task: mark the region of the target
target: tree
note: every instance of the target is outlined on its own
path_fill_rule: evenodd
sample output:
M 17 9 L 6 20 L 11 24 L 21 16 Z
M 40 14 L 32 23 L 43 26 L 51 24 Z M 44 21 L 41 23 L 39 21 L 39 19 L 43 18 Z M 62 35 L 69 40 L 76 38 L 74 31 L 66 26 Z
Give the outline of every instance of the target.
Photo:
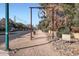
M 50 21 L 46 19 L 42 20 L 41 20 L 38 25 L 38 29 L 45 31 L 49 31 L 48 30 L 49 23 Z
M 58 15 L 54 17 L 54 22 L 56 22 L 56 24 L 54 25 L 57 25 L 58 28 L 55 29 L 57 29 L 63 25 L 61 24 L 66 23 L 67 23 L 67 26 L 70 26 L 71 25 L 70 21 L 71 22 L 73 18 L 74 20 L 75 13 L 76 15 L 75 10 L 76 10 L 75 5 L 74 3 L 70 3 L 56 4 L 51 4 L 53 3 L 49 4 L 48 3 L 44 4 L 39 4 L 43 7 L 54 7 L 55 5 L 55 11 L 56 13 L 54 14 Z M 47 20 L 46 21 L 48 20 L 50 21 L 46 24 L 49 24 L 51 23 L 52 15 L 51 13 L 53 12 L 49 10 L 49 8 L 45 9 L 47 13 L 48 17 L 48 18 L 42 20 Z M 41 22 L 40 24 L 43 23 L 44 27 L 42 28 L 46 29 L 45 28 L 49 27 L 49 25 L 47 26 L 45 23 L 44 25 L 45 21 L 42 21 Z M 67 21 L 65 21 L 66 18 Z M 53 26 L 55 27 L 57 26 Z M 57 9 L 57 10 L 56 11 L 56 9 Z M 60 19 L 62 20 L 59 20 Z M 64 19 L 64 22 L 63 21 Z M 40 26 L 40 27 L 41 27 L 42 26 Z M 62 22 L 63 22 L 63 23 L 62 23 Z
M 73 19 L 75 14 L 76 14 L 75 11 L 76 10 L 75 5 L 74 3 L 63 3 L 65 4 L 60 4 L 64 10 L 64 12 L 65 16 L 69 16 L 70 19 Z
M 25 24 L 21 23 L 16 23 L 13 21 L 11 20 L 13 19 L 9 19 L 9 30 L 11 30 L 13 28 L 20 30 L 23 30 L 27 28 Z M 0 21 L 0 29 L 1 31 L 5 31 L 5 18 L 2 18 Z

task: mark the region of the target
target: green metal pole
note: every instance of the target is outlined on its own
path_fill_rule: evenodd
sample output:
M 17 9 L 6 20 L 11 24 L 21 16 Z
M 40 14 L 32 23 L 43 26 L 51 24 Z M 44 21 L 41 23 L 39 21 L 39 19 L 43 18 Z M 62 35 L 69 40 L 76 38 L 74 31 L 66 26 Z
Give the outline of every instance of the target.
M 6 26 L 5 31 L 6 31 L 5 34 L 6 32 L 5 39 L 6 50 L 9 50 L 9 3 L 5 3 L 5 16 L 6 20 L 6 24 L 5 28 Z
M 30 32 L 31 30 L 30 34 L 30 38 L 32 41 L 32 8 L 30 8 L 30 23 L 31 27 Z

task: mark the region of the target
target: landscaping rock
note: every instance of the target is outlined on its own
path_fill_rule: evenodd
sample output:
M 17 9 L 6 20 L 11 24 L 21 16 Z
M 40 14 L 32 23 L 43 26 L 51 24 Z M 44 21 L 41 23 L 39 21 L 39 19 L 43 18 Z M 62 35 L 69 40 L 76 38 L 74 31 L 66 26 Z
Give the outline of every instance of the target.
M 58 53 L 62 56 L 62 55 L 71 56 L 79 55 L 79 46 L 78 48 L 79 44 L 79 40 L 74 39 L 71 41 L 67 41 L 59 39 L 60 40 L 54 40 L 52 41 L 52 45 L 53 45 L 55 50 L 59 52 Z

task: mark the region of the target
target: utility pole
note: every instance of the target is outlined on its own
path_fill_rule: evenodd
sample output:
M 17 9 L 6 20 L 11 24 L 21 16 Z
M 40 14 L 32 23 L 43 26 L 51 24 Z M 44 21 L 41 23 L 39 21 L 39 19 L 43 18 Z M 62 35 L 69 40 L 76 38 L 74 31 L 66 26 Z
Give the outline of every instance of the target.
M 14 16 L 14 21 L 16 24 L 16 16 Z
M 5 28 L 6 26 L 5 31 L 6 31 L 5 34 L 5 42 L 6 50 L 9 50 L 9 3 L 5 3 L 5 16 L 6 20 L 6 24 Z

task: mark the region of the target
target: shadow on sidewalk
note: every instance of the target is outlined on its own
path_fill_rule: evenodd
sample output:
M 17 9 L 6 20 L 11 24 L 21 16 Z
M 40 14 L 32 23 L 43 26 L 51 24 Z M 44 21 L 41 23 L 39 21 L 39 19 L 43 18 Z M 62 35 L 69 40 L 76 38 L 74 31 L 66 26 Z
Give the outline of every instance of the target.
M 53 41 L 50 41 L 48 42 L 36 45 L 30 46 L 19 48 L 11 49 L 11 51 L 18 51 L 24 49 L 35 47 L 45 45 L 51 43 Z
M 33 40 L 41 39 L 48 38 L 46 37 L 40 37 L 34 38 L 33 36 Z

